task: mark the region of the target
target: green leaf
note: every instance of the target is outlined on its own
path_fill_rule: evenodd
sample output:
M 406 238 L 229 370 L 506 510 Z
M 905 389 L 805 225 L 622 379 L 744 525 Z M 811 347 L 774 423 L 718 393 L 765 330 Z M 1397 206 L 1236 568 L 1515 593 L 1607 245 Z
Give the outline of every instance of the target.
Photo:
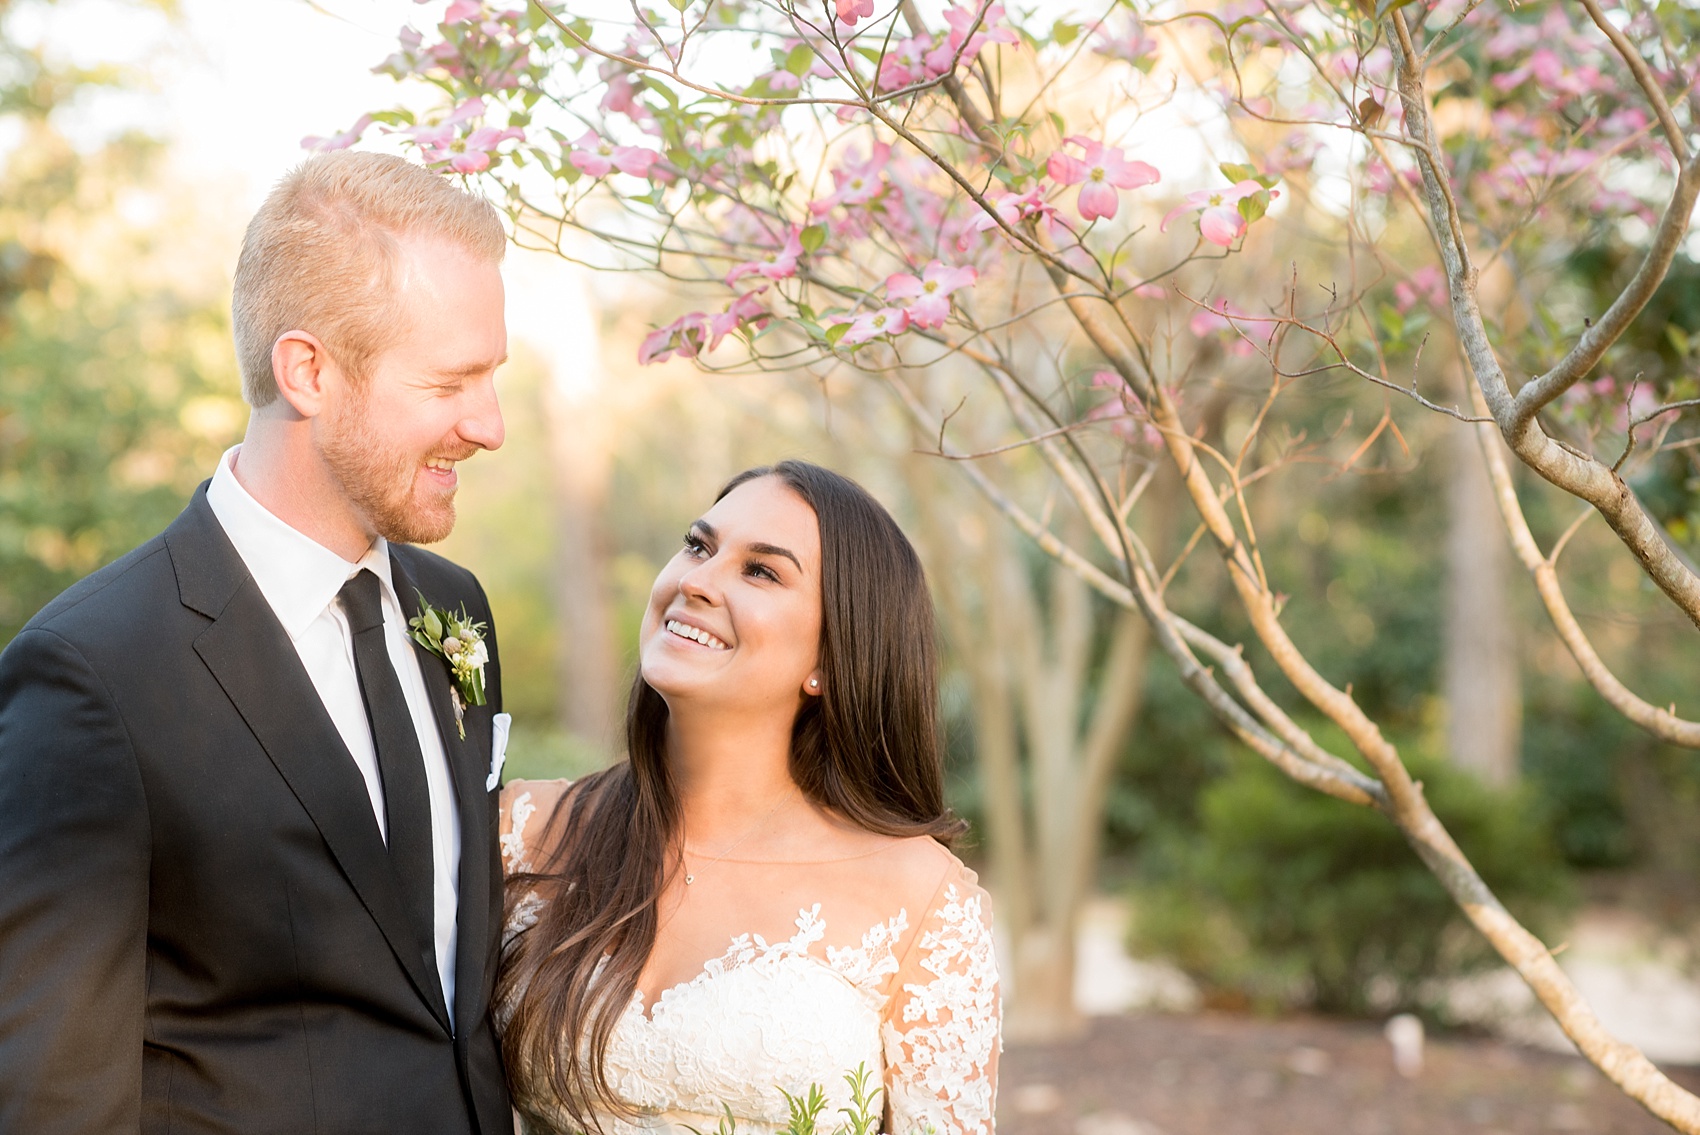
M 1691 338 L 1685 330 L 1674 323 L 1666 324 L 1665 331 L 1667 338 L 1680 357 L 1690 354 L 1692 346 Z
M 815 54 L 813 49 L 805 44 L 793 48 L 785 60 L 783 69 L 800 78 L 806 74 L 813 65 Z
M 423 625 L 426 632 L 431 638 L 440 642 L 445 632 L 444 624 L 435 609 L 427 608 L 423 617 Z
M 681 13 L 685 11 L 690 0 L 668 0 L 671 6 Z
M 1217 167 L 1229 181 L 1235 183 L 1250 179 L 1257 179 L 1257 171 L 1255 167 L 1249 164 L 1223 162 Z
M 1077 24 L 1062 20 L 1058 20 L 1053 25 L 1050 38 L 1059 46 L 1066 47 L 1070 44 L 1080 35 L 1081 27 Z
M 846 322 L 835 325 L 825 330 L 824 337 L 829 346 L 836 346 L 850 328 L 851 324 Z
M 1403 340 L 1406 328 L 1406 324 L 1404 316 L 1390 305 L 1383 303 L 1378 306 L 1377 313 L 1379 322 L 1387 336 L 1394 340 Z
M 802 230 L 799 239 L 801 245 L 806 252 L 813 253 L 823 246 L 828 234 L 825 225 L 816 224 L 809 226 Z
M 1270 196 L 1267 190 L 1262 190 L 1240 200 L 1237 207 L 1240 214 L 1248 223 L 1252 223 L 1264 216 L 1270 203 Z

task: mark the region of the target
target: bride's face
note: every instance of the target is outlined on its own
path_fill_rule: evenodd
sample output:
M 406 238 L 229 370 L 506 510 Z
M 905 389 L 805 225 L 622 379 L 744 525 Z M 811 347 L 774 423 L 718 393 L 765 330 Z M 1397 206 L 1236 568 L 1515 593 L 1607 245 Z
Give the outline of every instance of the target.
M 820 538 L 817 518 L 808 504 L 776 477 L 761 477 L 738 486 L 692 525 L 680 550 L 660 573 L 654 585 L 640 635 L 640 666 L 643 678 L 673 706 L 682 702 L 794 713 L 803 698 L 815 694 L 821 626 Z

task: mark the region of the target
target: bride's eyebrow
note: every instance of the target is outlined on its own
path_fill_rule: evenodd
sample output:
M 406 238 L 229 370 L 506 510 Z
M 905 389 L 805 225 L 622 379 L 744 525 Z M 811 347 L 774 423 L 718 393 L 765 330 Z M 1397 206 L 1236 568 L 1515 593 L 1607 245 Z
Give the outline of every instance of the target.
M 749 550 L 755 554 L 779 556 L 789 559 L 796 567 L 799 572 L 803 570 L 798 557 L 788 549 L 772 544 L 758 542 L 748 545 Z

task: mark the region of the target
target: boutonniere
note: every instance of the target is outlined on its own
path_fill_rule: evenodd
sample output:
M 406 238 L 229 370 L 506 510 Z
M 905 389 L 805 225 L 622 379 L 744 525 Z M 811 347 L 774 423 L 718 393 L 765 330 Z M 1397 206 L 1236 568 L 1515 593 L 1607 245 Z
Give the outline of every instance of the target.
M 488 652 L 484 641 L 485 623 L 470 621 L 463 604 L 457 615 L 433 606 L 416 590 L 421 614 L 409 620 L 412 638 L 420 645 L 446 661 L 453 681 L 451 693 L 460 740 L 466 737 L 463 717 L 465 705 L 480 706 L 487 704 L 484 685 L 484 668 L 488 660 Z

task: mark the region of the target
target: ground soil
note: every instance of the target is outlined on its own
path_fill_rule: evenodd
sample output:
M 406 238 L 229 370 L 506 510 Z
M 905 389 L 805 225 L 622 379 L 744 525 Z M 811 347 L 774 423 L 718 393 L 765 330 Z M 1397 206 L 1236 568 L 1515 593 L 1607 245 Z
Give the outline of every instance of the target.
M 1455 1036 L 1429 1037 L 1422 1074 L 1411 1080 L 1398 1075 L 1379 1025 L 1313 1018 L 1268 1019 L 1223 1013 L 1095 1018 L 1085 1039 L 1061 1045 L 1009 1045 L 1001 1066 L 998 1113 L 1000 1135 L 1499 1135 L 1557 1132 L 1607 1135 L 1657 1135 L 1669 1132 L 1579 1058 L 1545 1053 L 1489 1039 Z M 1700 1091 L 1700 1068 L 1666 1070 L 1688 1089 Z

